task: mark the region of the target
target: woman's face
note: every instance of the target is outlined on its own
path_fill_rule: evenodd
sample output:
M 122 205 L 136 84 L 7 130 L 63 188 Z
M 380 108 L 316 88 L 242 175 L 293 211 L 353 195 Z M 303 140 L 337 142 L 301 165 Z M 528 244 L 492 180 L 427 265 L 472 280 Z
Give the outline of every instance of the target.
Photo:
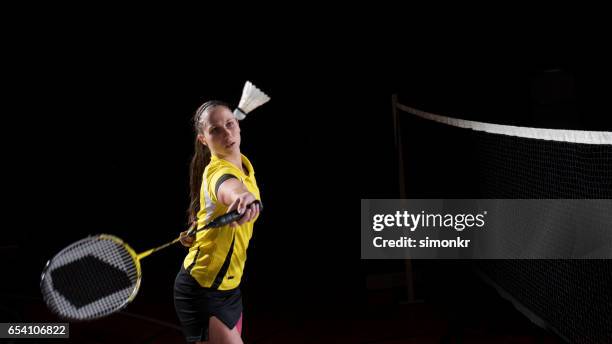
M 203 134 L 197 135 L 200 142 L 208 146 L 212 153 L 217 156 L 226 156 L 238 152 L 241 140 L 238 122 L 231 111 L 226 106 L 216 106 L 206 111 L 204 115 Z

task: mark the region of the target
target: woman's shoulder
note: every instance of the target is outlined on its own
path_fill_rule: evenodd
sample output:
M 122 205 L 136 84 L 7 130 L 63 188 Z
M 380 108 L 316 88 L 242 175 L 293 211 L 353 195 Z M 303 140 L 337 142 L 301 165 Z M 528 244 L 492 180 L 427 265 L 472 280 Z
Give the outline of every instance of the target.
M 207 177 L 215 174 L 219 172 L 229 173 L 236 172 L 240 172 L 238 168 L 229 162 L 225 160 L 221 159 L 212 159 L 205 169 L 204 173 Z
M 248 173 L 246 174 L 249 175 L 254 175 L 254 169 L 253 165 L 249 159 L 244 155 L 242 155 L 242 162 L 244 166 L 245 166 Z

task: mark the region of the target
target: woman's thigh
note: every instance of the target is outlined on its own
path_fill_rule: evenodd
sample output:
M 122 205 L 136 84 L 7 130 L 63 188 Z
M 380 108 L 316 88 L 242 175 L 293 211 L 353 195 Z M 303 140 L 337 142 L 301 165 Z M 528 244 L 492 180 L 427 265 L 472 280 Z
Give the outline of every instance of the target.
M 230 329 L 220 320 L 216 316 L 211 316 L 209 320 L 209 343 L 214 344 L 242 344 L 243 342 L 241 338 L 242 314 L 241 317 L 237 324 L 234 328 Z

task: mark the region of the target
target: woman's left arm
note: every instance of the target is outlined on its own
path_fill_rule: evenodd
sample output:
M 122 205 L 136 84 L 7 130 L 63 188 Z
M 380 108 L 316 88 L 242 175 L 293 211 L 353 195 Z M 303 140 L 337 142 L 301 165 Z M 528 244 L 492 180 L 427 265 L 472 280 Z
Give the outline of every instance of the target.
M 228 206 L 228 213 L 236 209 L 237 209 L 240 214 L 244 214 L 239 220 L 232 223 L 232 227 L 243 224 L 249 221 L 256 219 L 260 211 L 259 204 L 255 201 L 257 200 L 253 194 L 249 192 L 245 185 L 236 178 L 230 178 L 222 183 L 218 188 L 217 195 L 218 200 L 226 206 Z

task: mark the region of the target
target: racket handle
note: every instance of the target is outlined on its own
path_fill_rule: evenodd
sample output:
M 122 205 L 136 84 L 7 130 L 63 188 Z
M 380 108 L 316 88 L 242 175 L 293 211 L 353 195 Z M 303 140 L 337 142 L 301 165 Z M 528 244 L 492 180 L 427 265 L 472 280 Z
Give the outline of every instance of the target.
M 191 236 L 195 235 L 195 234 L 197 230 L 197 220 L 190 225 L 190 226 L 187 231 L 187 236 Z
M 239 214 L 237 210 L 233 210 L 233 211 L 226 214 L 220 216 L 216 218 L 210 222 L 204 227 L 198 230 L 196 225 L 191 226 L 187 234 L 191 236 L 195 235 L 199 231 L 214 228 L 220 227 L 231 223 L 240 219 L 244 214 Z M 257 200 L 250 204 L 255 204 L 255 203 L 259 204 L 260 211 L 264 209 L 261 201 Z

